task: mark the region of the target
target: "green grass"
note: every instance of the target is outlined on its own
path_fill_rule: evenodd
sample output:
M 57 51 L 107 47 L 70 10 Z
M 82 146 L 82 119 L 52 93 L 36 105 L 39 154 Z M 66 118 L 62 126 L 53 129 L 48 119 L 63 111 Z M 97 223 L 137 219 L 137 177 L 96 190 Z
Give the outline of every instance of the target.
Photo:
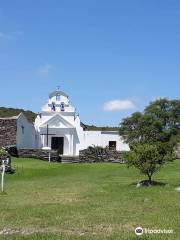
M 13 159 L 13 164 L 16 168 L 16 175 L 5 175 L 5 194 L 0 194 L 0 229 L 4 229 L 19 230 L 20 233 L 6 236 L 0 235 L 0 239 L 22 239 L 26 240 L 53 239 L 73 240 L 80 239 L 110 240 L 121 239 L 180 239 L 180 192 L 176 192 L 175 188 L 180 185 L 180 161 L 176 161 L 164 167 L 155 177 L 158 180 L 167 183 L 166 187 L 156 186 L 137 189 L 132 183 L 145 178 L 134 169 L 127 169 L 126 165 L 112 164 L 82 164 L 72 165 L 50 164 L 47 162 L 31 159 Z M 134 233 L 134 229 L 138 226 L 153 229 L 173 229 L 175 234 L 169 235 L 146 235 L 137 238 Z M 30 235 L 20 234 L 23 230 Z

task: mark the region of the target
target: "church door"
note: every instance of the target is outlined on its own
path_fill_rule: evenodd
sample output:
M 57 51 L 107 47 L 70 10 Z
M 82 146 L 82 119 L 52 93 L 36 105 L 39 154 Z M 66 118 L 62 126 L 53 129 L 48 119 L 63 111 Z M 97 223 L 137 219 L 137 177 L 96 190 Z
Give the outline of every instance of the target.
M 58 150 L 59 152 L 59 154 L 63 155 L 64 143 L 64 138 L 62 137 L 52 137 L 51 142 L 51 146 L 52 150 Z

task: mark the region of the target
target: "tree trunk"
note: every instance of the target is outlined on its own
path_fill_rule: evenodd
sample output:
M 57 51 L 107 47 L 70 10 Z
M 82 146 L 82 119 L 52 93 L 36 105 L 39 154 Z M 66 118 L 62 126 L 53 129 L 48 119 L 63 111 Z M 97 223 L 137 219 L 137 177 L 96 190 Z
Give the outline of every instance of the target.
M 152 183 L 152 174 L 148 173 L 147 176 L 148 174 L 148 179 L 151 186 Z

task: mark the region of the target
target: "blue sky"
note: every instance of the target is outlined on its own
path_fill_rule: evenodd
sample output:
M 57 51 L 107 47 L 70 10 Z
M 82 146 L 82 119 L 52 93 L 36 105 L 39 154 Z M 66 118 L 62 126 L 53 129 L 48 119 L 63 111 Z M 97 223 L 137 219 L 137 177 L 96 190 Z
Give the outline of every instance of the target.
M 24 108 L 38 112 L 47 99 L 49 92 L 53 91 L 60 84 L 61 89 L 68 93 L 73 104 L 77 107 L 82 121 L 89 124 L 106 125 L 118 125 L 121 119 L 136 111 L 141 111 L 152 100 L 160 97 L 179 98 L 180 78 L 180 1 L 154 0 L 149 1 L 141 0 L 129 0 L 125 1 L 117 0 L 34 0 L 30 1 L 18 0 L 2 0 L 0 6 L 0 106 Z

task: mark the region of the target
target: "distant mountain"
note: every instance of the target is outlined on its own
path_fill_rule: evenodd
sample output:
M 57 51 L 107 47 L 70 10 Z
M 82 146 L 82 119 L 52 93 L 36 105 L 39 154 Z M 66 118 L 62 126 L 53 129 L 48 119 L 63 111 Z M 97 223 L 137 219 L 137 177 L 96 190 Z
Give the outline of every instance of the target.
M 34 122 L 37 115 L 37 114 L 31 111 L 22 109 L 8 108 L 4 107 L 0 107 L 0 117 L 10 117 L 19 115 L 21 112 L 26 116 L 29 121 L 33 123 Z
M 10 117 L 19 115 L 21 112 L 26 116 L 28 120 L 32 123 L 34 122 L 37 115 L 37 114 L 29 110 L 20 109 L 12 108 L 0 107 L 0 117 Z M 109 126 L 101 127 L 93 125 L 89 125 L 82 123 L 81 122 L 81 126 L 85 129 L 83 130 L 90 131 L 118 131 L 118 127 L 107 127 Z
M 90 131 L 118 131 L 119 128 L 117 127 L 112 127 L 106 126 L 102 127 L 93 125 L 88 125 L 81 122 L 81 126 L 85 129 L 83 130 Z

